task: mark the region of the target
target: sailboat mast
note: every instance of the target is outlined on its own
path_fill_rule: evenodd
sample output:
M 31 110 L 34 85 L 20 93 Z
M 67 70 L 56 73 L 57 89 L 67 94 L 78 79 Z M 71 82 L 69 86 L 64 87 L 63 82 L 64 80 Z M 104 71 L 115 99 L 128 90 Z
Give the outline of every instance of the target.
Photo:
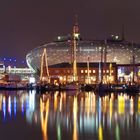
M 105 81 L 103 82 L 107 82 L 107 72 L 106 74 L 107 67 L 107 63 L 106 65 L 107 59 L 107 41 L 105 40 L 104 53 L 104 67 L 105 79 L 104 78 Z
M 47 54 L 46 48 L 44 48 L 41 59 L 41 66 L 40 79 L 41 82 L 47 82 L 48 84 L 49 80 L 49 72 L 48 67 Z
M 101 46 L 101 58 L 99 66 L 99 80 L 102 84 L 103 80 L 103 46 Z
M 88 55 L 87 67 L 87 72 L 88 84 L 92 83 L 91 82 L 90 80 L 90 76 L 89 65 L 89 57 Z
M 76 42 L 77 43 L 75 38 L 74 36 L 73 45 L 73 80 L 76 81 L 77 81 L 77 67 L 76 54 L 76 46 L 77 48 L 76 44 L 77 46 Z
M 134 79 L 135 75 L 135 55 L 133 43 L 132 41 L 132 45 L 133 49 L 132 47 L 133 51 L 132 54 L 133 52 L 132 56 L 132 60 L 133 72 L 132 83 L 136 82 L 135 81 Z
M 72 60 L 73 62 L 72 61 L 73 65 L 73 81 L 78 81 L 77 70 L 77 64 L 76 55 L 77 45 L 77 41 L 79 38 L 79 28 L 77 20 L 77 15 L 75 18 L 75 25 L 73 27 L 73 32 L 72 37 L 73 41 L 72 48 L 72 58 L 73 56 Z

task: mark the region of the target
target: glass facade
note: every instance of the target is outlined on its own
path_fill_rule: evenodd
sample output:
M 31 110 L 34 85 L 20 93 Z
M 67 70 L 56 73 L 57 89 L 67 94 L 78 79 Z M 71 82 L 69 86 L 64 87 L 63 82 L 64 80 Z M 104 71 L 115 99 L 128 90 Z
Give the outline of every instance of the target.
M 29 67 L 34 69 L 36 71 L 40 69 L 40 64 L 41 56 L 43 52 L 44 47 L 45 48 L 47 49 L 48 63 L 50 65 L 56 64 L 64 62 L 71 62 L 71 51 L 72 53 L 71 47 L 72 49 L 71 44 L 73 44 L 69 41 L 65 41 L 67 42 L 54 42 L 43 45 L 36 48 L 30 51 L 26 56 L 26 60 Z M 136 44 L 131 45 L 133 44 L 132 43 L 124 41 L 107 41 L 106 48 L 107 46 L 107 62 L 114 62 L 118 64 L 129 64 L 133 63 L 133 56 L 135 56 L 135 63 L 140 63 L 140 45 Z M 77 42 L 77 62 L 87 62 L 89 56 L 89 62 L 100 62 L 101 60 L 101 51 L 105 44 L 103 40 L 95 41 L 84 41 L 82 40 Z M 104 53 L 104 48 L 103 51 Z

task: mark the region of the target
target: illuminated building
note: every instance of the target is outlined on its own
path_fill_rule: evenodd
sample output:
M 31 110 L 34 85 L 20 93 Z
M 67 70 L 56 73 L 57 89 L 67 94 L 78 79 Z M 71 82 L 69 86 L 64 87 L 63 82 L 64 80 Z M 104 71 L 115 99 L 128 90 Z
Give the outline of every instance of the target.
M 88 80 L 90 80 L 90 83 L 93 84 L 99 82 L 100 82 L 99 75 L 99 67 L 100 63 L 89 63 L 89 69 L 87 69 L 87 63 L 83 63 L 85 62 L 81 63 L 77 63 L 77 69 L 78 81 L 81 83 L 89 83 Z M 49 68 L 50 73 L 52 81 L 53 83 L 55 80 L 57 83 L 59 78 L 59 82 L 62 83 L 70 82 L 74 79 L 71 79 L 72 72 L 73 68 L 72 70 L 72 64 L 68 63 L 62 63 L 58 64 L 50 65 Z M 111 63 L 107 63 L 106 65 L 107 67 L 106 71 L 107 81 L 111 83 L 112 83 L 117 80 L 117 74 L 116 67 L 116 63 L 112 63 L 112 67 L 111 69 L 109 68 L 110 64 Z M 103 79 L 105 76 L 105 71 L 103 68 Z M 88 77 L 88 76 L 88 71 L 90 75 L 90 77 Z
M 138 66 L 137 69 L 134 65 L 135 64 L 139 64 L 140 62 L 140 45 L 132 42 L 125 41 L 124 36 L 124 32 L 122 32 L 122 39 L 115 35 L 111 35 L 108 39 L 104 40 L 86 40 L 82 39 L 80 35 L 79 28 L 77 20 L 77 15 L 76 18 L 75 23 L 74 25 L 72 34 L 67 36 L 58 36 L 58 37 L 55 41 L 45 44 L 34 49 L 29 52 L 26 56 L 26 60 L 29 67 L 33 69 L 37 72 L 40 72 L 41 66 L 41 59 L 43 52 L 44 49 L 48 50 L 47 51 L 47 61 L 49 66 L 52 65 L 64 63 L 71 63 L 73 68 L 72 73 L 73 77 L 73 81 L 77 81 L 79 76 L 77 73 L 77 63 L 88 63 L 98 63 L 103 62 L 104 64 L 104 69 L 106 74 L 106 63 L 115 63 L 118 65 L 126 65 L 126 64 L 130 65 L 130 70 L 127 74 L 125 73 L 122 74 L 122 68 L 124 68 L 120 66 L 120 68 L 115 70 L 118 71 L 118 75 L 117 75 L 121 82 L 126 82 L 131 81 L 129 82 L 134 82 L 135 76 L 137 76 L 137 82 L 138 80 Z M 101 69 L 100 82 L 103 78 L 102 70 Z M 104 81 L 107 81 L 107 75 L 105 75 Z M 133 66 L 132 70 L 131 68 L 132 63 L 133 64 Z M 88 77 L 90 78 L 89 74 L 88 72 Z M 103 69 L 103 67 L 100 68 Z M 124 76 L 127 75 L 127 77 Z
M 140 45 L 138 44 L 131 43 L 124 40 L 120 40 L 117 38 L 112 38 L 107 40 L 106 45 L 107 49 L 106 62 L 109 63 L 117 63 L 115 64 L 122 66 L 118 68 L 118 77 L 124 77 L 121 79 L 126 79 L 127 81 L 131 81 L 132 77 L 132 69 L 134 70 L 131 65 L 133 63 L 137 64 L 137 66 L 135 70 L 137 77 L 138 75 L 137 80 L 139 79 L 140 72 L 139 68 L 140 58 Z M 52 65 L 62 63 L 71 63 L 71 54 L 72 50 L 71 45 L 71 41 L 68 37 L 68 40 L 59 40 L 49 43 L 45 44 L 34 49 L 29 52 L 26 56 L 26 60 L 29 67 L 34 69 L 36 72 L 40 70 L 41 58 L 42 53 L 44 48 L 48 49 L 47 50 L 48 61 L 48 65 Z M 101 62 L 101 53 L 102 49 L 105 45 L 104 40 L 91 40 L 93 41 L 85 40 L 77 40 L 76 59 L 78 64 L 79 63 L 83 62 L 87 63 L 89 57 L 89 63 L 93 63 L 93 62 L 97 63 Z M 125 65 L 129 66 L 129 69 L 128 67 L 126 68 Z M 134 57 L 135 55 L 135 63 L 134 60 L 133 55 Z M 124 65 L 125 68 L 123 68 Z M 123 70 L 126 69 L 127 69 L 128 70 Z M 126 73 L 124 72 L 127 71 Z

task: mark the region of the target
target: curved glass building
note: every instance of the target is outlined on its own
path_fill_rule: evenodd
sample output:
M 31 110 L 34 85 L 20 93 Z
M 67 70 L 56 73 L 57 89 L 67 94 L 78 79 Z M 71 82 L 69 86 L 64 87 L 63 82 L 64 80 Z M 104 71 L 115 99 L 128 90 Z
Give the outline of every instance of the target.
M 77 50 L 76 52 L 77 62 L 87 62 L 89 56 L 89 62 L 100 62 L 101 60 L 101 51 L 104 46 L 106 46 L 106 51 L 107 53 L 106 58 L 107 58 L 106 62 L 114 62 L 118 64 L 129 64 L 133 63 L 134 59 L 134 55 L 135 57 L 135 63 L 140 63 L 140 45 L 122 40 L 115 39 L 111 39 L 106 42 L 103 40 L 81 40 L 77 41 Z M 48 65 L 59 64 L 57 63 L 67 62 L 71 62 L 71 58 L 72 46 L 71 48 L 72 42 L 69 40 L 65 40 L 67 41 L 58 41 L 45 44 L 34 49 L 29 52 L 26 56 L 26 60 L 29 67 L 34 69 L 36 72 L 39 68 L 40 70 L 41 58 L 43 52 L 43 50 L 45 47 L 47 51 L 48 61 Z

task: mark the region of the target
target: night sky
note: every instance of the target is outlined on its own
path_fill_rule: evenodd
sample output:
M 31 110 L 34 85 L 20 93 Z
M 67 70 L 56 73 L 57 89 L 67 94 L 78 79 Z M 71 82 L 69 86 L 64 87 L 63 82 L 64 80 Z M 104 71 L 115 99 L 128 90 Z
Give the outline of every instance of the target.
M 74 23 L 74 15 L 77 14 L 78 16 L 78 20 L 80 28 L 80 32 L 82 37 L 88 39 L 103 39 L 107 38 L 110 34 L 114 34 L 121 35 L 122 26 L 124 23 L 125 31 L 125 36 L 126 40 L 135 42 L 140 43 L 140 0 L 1 0 L 0 3 L 0 57 L 6 56 L 20 58 L 25 58 L 26 54 L 32 49 L 40 45 L 44 44 L 53 40 L 56 36 L 61 35 L 66 35 L 72 32 L 72 27 Z

